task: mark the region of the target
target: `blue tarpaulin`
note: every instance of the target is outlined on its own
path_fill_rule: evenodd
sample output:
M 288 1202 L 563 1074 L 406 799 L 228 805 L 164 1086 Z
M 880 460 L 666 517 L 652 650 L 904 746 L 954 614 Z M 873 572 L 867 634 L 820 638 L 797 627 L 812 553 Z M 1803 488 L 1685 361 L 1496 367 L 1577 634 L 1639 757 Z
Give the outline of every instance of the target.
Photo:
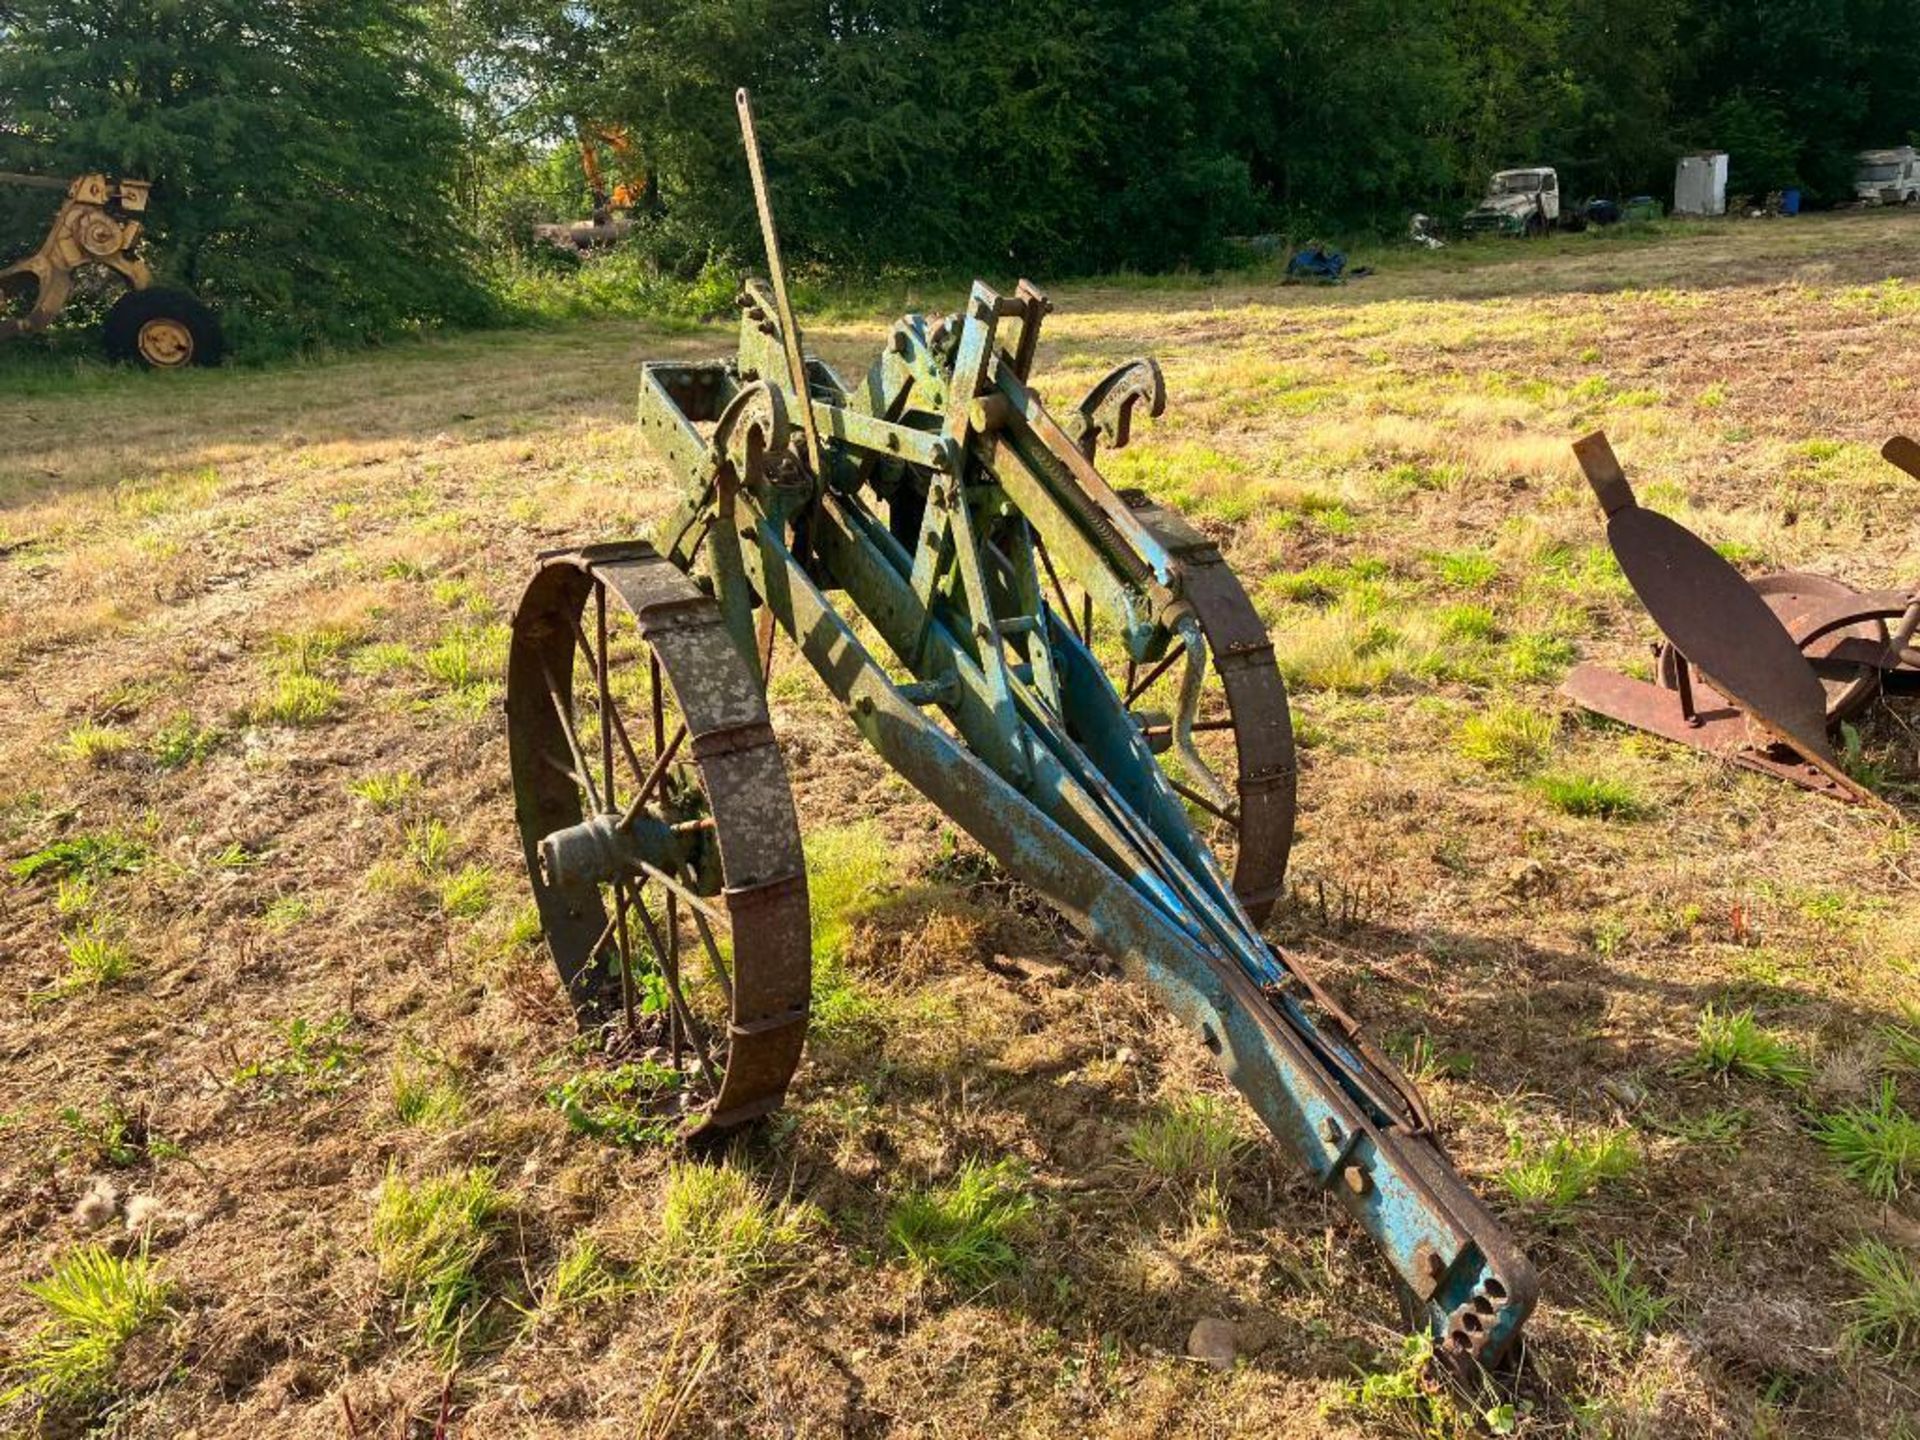
M 1313 280 L 1325 283 L 1335 282 L 1341 279 L 1347 263 L 1345 253 L 1327 250 L 1324 246 L 1314 243 L 1296 252 L 1289 260 L 1286 273 L 1290 279 Z

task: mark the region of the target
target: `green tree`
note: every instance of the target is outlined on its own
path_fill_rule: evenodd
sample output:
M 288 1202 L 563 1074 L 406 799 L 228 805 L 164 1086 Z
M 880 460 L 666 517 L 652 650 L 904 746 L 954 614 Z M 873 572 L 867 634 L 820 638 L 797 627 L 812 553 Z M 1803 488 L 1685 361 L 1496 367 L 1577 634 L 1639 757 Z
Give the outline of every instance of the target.
M 421 13 L 401 0 L 0 0 L 8 44 L 0 48 L 0 167 L 67 173 L 96 169 L 154 180 L 151 228 L 159 271 L 225 308 L 229 332 L 243 349 L 375 339 L 429 324 L 481 320 L 490 306 L 451 204 L 463 142 L 454 80 L 431 56 Z
M 1866 58 L 1846 0 L 1693 0 L 1687 24 L 1686 68 L 1676 81 L 1677 99 L 1685 119 L 1681 127 L 1691 143 L 1728 151 L 1730 192 L 1760 196 L 1769 190 L 1799 185 L 1815 199 L 1836 199 L 1849 192 L 1862 123 L 1870 110 Z
M 1570 9 L 1563 44 L 1570 80 L 1564 109 L 1548 142 L 1570 200 L 1590 194 L 1616 196 L 1662 191 L 1671 183 L 1678 146 L 1673 136 L 1672 86 L 1681 7 L 1672 0 L 1589 0 Z

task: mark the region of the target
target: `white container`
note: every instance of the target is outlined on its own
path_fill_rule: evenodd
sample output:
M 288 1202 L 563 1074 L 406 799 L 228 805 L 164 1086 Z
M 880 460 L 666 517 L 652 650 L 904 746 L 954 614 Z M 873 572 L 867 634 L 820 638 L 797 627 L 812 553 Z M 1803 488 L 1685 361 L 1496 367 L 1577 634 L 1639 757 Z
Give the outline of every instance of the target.
M 1729 159 L 1725 152 L 1705 152 L 1683 157 L 1677 165 L 1673 214 L 1699 217 L 1720 216 L 1726 214 L 1726 195 Z

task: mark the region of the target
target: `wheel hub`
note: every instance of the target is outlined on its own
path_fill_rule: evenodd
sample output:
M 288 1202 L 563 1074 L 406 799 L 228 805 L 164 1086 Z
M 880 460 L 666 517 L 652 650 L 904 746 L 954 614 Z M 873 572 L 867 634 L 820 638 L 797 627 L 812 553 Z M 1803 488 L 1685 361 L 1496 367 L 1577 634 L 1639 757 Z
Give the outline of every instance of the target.
M 537 845 L 538 862 L 548 884 L 564 889 L 609 884 L 641 874 L 647 868 L 674 874 L 689 868 L 699 872 L 698 854 L 704 829 L 699 821 L 673 825 L 645 812 L 628 819 L 608 811 L 548 834 Z
M 163 317 L 150 320 L 139 330 L 137 345 L 141 358 L 154 368 L 178 368 L 191 363 L 195 343 L 190 329 L 180 320 Z

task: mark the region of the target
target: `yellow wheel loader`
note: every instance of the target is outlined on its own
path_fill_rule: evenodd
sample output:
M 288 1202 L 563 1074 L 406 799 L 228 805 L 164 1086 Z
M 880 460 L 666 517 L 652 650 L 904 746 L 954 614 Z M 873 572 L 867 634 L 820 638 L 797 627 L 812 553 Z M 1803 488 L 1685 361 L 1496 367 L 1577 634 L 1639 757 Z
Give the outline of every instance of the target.
M 49 177 L 0 172 L 0 183 L 66 191 L 66 196 L 44 240 L 32 254 L 0 271 L 0 340 L 44 330 L 59 315 L 74 291 L 77 272 L 88 266 L 100 267 L 118 277 L 128 288 L 110 310 L 103 327 L 108 357 L 158 370 L 219 363 L 225 342 L 216 317 L 208 307 L 186 291 L 153 286 L 151 271 L 139 252 L 150 183 L 86 173 L 70 182 Z

